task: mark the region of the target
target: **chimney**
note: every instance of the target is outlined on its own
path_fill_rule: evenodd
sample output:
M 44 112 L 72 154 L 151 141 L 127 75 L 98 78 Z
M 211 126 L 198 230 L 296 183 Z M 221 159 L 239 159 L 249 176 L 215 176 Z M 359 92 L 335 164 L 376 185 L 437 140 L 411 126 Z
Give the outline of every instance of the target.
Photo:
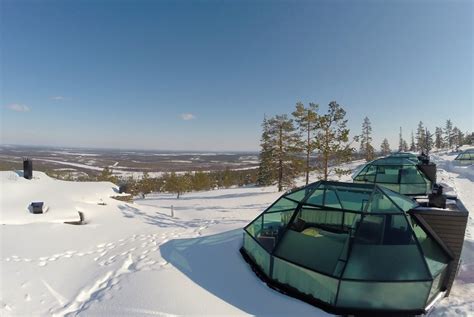
M 23 175 L 25 179 L 27 179 L 31 180 L 33 176 L 33 165 L 32 160 L 28 158 L 24 158 L 23 161 Z

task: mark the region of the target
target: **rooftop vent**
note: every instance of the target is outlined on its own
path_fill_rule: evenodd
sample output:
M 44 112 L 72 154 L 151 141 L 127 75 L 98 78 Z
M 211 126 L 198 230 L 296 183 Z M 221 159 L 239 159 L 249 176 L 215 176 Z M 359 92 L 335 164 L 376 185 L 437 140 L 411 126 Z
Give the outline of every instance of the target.
M 30 206 L 30 209 L 33 214 L 41 214 L 45 212 L 45 210 L 43 210 L 44 203 L 42 202 L 32 202 Z

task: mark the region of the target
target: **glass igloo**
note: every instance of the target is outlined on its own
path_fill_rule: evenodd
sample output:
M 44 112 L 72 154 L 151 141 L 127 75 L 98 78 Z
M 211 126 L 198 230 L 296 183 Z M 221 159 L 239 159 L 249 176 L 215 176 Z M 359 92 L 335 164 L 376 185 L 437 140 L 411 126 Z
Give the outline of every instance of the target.
M 419 313 L 444 290 L 444 281 L 450 256 L 408 212 L 418 206 L 415 201 L 378 185 L 319 181 L 296 191 L 285 194 L 248 225 L 244 229 L 244 238 L 241 252 L 257 274 L 273 288 L 337 314 L 364 312 L 390 312 Z
M 468 149 L 459 154 L 458 155 L 455 159 L 457 162 L 457 163 L 465 165 L 473 164 L 474 162 L 474 149 Z
M 366 164 L 353 178 L 354 182 L 359 183 L 374 183 L 382 185 L 392 190 L 404 195 L 426 195 L 432 192 L 433 186 L 435 183 L 435 179 L 431 179 L 423 167 L 434 166 L 434 164 L 427 165 L 418 163 L 411 159 L 398 157 L 392 157 L 390 156 L 372 161 Z

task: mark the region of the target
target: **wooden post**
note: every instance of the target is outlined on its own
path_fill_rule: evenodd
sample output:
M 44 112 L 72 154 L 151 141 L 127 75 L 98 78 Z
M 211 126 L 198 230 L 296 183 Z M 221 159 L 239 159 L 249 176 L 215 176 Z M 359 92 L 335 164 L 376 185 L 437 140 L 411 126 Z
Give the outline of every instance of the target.
M 174 217 L 174 208 L 172 204 L 171 207 L 171 217 Z

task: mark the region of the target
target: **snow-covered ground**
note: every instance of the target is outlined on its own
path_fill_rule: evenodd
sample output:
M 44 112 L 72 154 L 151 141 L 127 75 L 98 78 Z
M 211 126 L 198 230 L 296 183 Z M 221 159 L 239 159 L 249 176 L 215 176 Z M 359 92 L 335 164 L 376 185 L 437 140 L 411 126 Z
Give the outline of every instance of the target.
M 36 171 L 34 180 L 26 181 L 13 172 L 0 172 L 0 303 L 0 316 L 35 315 L 94 315 L 98 316 L 141 315 L 277 315 L 293 316 L 298 315 L 327 316 L 325 312 L 305 303 L 272 290 L 259 280 L 239 254 L 242 238 L 242 228 L 281 195 L 273 187 L 261 188 L 253 187 L 226 189 L 185 194 L 178 201 L 173 194 L 154 194 L 133 203 L 126 203 L 110 198 L 116 194 L 116 187 L 110 183 L 79 183 L 54 180 Z M 474 272 L 473 221 L 471 216 L 463 254 L 463 265 L 450 297 L 443 300 L 432 313 L 432 316 L 473 315 Z M 443 171 L 439 170 L 442 180 L 455 188 L 468 209 L 474 210 L 474 180 L 449 168 L 452 155 L 435 157 Z M 63 225 L 65 210 L 80 211 L 86 216 L 87 225 Z M 45 215 L 31 215 L 26 207 L 33 200 L 44 201 L 50 208 Z M 362 162 L 355 162 L 345 167 L 356 168 Z

